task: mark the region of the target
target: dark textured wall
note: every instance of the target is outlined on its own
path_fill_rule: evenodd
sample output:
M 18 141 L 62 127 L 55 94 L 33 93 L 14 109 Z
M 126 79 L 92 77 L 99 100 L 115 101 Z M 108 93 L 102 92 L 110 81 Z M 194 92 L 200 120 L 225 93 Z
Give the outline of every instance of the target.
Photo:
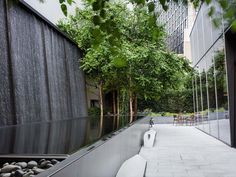
M 4 1 L 2 0 L 0 2 L 0 42 L 1 40 L 0 49 L 0 125 L 10 124 L 14 123 L 11 121 L 13 121 L 14 113 L 13 115 L 14 110 L 12 100 L 11 89 L 9 88 L 12 88 L 11 81 L 10 68 L 8 46 L 7 32 L 6 15 L 6 9 L 1 7 L 4 7 Z
M 231 146 L 236 148 L 236 117 L 235 119 L 236 113 L 236 108 L 235 110 L 236 102 L 236 96 L 235 92 L 236 88 L 236 51 L 235 52 L 236 46 L 236 34 L 229 30 L 225 35 L 225 40 L 226 56 L 227 62 L 226 60 L 227 66 L 228 78 L 228 82 L 229 92 L 228 90 L 229 96 L 229 100 L 230 120 L 231 142 Z
M 56 120 L 87 116 L 87 109 L 85 87 L 85 82 L 83 73 L 79 68 L 79 58 L 81 58 L 81 52 L 74 43 L 60 33 L 53 27 L 19 2 L 16 4 L 8 0 L 0 0 L 0 38 L 1 40 L 0 49 L 0 125 L 22 124 L 28 122 Z

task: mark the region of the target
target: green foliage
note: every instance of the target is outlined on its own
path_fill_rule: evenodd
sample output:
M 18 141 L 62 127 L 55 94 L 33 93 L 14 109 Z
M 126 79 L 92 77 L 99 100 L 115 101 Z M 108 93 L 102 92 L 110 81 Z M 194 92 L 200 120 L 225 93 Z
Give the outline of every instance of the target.
M 142 99 L 138 102 L 141 104 L 139 105 L 139 109 L 142 110 L 149 108 L 153 110 L 155 112 L 169 112 L 173 113 L 184 112 L 184 111 L 189 112 L 193 112 L 193 102 L 192 89 L 189 89 L 185 88 L 187 89 L 177 90 L 170 90 L 160 95 L 160 98 L 155 100 L 154 99 L 150 100 L 142 100 Z
M 155 6 L 154 2 L 149 2 L 148 4 L 148 8 L 149 12 L 153 12 L 155 8 Z
M 67 16 L 67 6 L 65 4 L 61 4 L 61 9 L 65 16 Z
M 88 109 L 88 115 L 93 118 L 99 118 L 100 114 L 100 109 L 96 107 L 92 107 Z
M 120 101 L 120 114 L 123 115 L 128 115 L 129 111 L 129 104 L 128 93 L 126 89 L 121 89 L 120 92 L 120 99 L 119 97 Z
M 215 12 L 215 7 L 211 6 L 213 7 L 210 7 L 210 9 L 208 13 L 209 16 L 212 16 Z
M 236 31 L 236 21 L 235 19 L 232 23 L 232 30 L 235 31 Z
M 206 4 L 209 5 L 212 1 L 213 0 L 206 0 Z
M 75 2 L 72 0 L 59 0 L 59 1 L 61 8 L 62 11 L 65 16 L 69 15 L 68 14 L 67 7 L 67 5 L 73 5 L 71 4 Z M 46 0 L 39 0 L 40 2 L 44 2 Z
M 209 108 L 210 111 L 214 112 L 216 109 L 216 107 L 221 108 L 225 108 L 223 109 L 228 110 L 228 96 L 226 74 L 226 69 L 225 56 L 224 49 L 214 51 L 213 59 L 212 60 L 207 67 L 206 70 L 196 70 L 193 77 L 194 81 L 194 85 L 195 93 L 199 95 L 195 97 L 196 101 L 195 103 L 196 105 L 198 101 L 198 109 L 201 110 L 206 110 Z M 217 105 L 216 102 L 216 95 L 217 97 Z
M 229 4 L 228 1 L 229 0 L 219 0 L 218 2 L 222 8 L 223 9 L 227 9 Z
M 189 71 L 185 76 L 181 75 L 181 80 L 178 81 L 178 87 L 176 88 L 163 90 L 159 98 L 145 100 L 141 98 L 139 101 L 139 108 L 141 111 L 147 109 L 147 108 L 152 109 L 153 112 L 165 113 L 168 112 L 173 113 L 184 112 L 193 112 L 193 106 L 192 77 L 191 71 Z M 158 115 L 161 116 L 161 114 Z
M 72 6 L 73 0 L 67 0 L 67 2 L 70 6 L 71 4 Z
M 99 84 L 103 84 L 105 92 L 116 90 L 121 93 L 121 113 L 127 113 L 128 93 L 130 92 L 141 99 L 148 100 L 158 99 L 168 90 L 179 88 L 181 79 L 189 72 L 190 68 L 188 63 L 185 59 L 166 51 L 164 43 L 165 32 L 163 26 L 156 24 L 156 18 L 154 12 L 150 15 L 153 7 L 148 4 L 140 6 L 136 6 L 133 10 L 128 9 L 125 4 L 106 2 L 106 12 L 99 10 L 99 14 L 105 13 L 101 18 L 98 14 L 94 15 L 95 6 L 94 3 L 85 5 L 85 9 L 78 9 L 76 15 L 71 17 L 66 21 L 61 21 L 58 26 L 77 42 L 80 47 L 84 50 L 84 55 L 81 64 L 82 68 L 90 79 Z

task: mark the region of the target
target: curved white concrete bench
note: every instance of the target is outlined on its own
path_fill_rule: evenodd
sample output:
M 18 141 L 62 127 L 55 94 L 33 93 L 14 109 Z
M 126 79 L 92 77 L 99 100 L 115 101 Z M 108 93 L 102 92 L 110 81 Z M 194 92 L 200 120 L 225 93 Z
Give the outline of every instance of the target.
M 140 155 L 136 155 L 132 157 L 124 162 L 120 168 L 116 176 L 117 177 L 144 177 L 146 166 L 147 161 L 142 157 Z
M 144 137 L 144 146 L 145 148 L 149 148 L 153 147 L 155 139 L 156 133 L 156 131 L 152 129 L 148 130 L 150 131 L 145 132 Z

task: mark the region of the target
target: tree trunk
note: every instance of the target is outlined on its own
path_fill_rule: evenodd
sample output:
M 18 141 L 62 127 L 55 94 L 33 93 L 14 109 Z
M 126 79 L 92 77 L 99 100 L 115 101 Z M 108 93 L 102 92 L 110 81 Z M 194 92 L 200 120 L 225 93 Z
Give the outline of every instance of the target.
M 100 104 L 100 116 L 99 131 L 99 136 L 100 138 L 102 134 L 103 124 L 103 116 L 104 118 L 103 113 L 103 85 L 101 82 L 99 85 L 99 90 Z
M 112 93 L 113 99 L 113 131 L 115 129 L 116 119 L 116 98 L 115 89 Z
M 132 123 L 133 121 L 133 100 L 132 95 L 133 97 L 132 92 L 130 89 L 129 94 L 129 98 L 130 112 L 130 119 L 129 123 Z
M 132 81 L 131 76 L 129 76 L 129 99 L 130 113 L 130 119 L 129 123 L 132 123 L 133 121 L 133 94 L 131 89 L 132 87 Z M 131 75 L 131 65 L 130 67 L 130 73 Z
M 117 92 L 117 130 L 119 128 L 120 118 L 120 110 L 119 105 L 120 107 L 119 98 L 119 89 Z
M 137 103 L 138 103 L 137 99 L 137 95 L 135 93 L 134 102 L 134 120 L 138 119 L 137 118 L 137 107 L 138 109 Z
M 116 98 L 115 89 L 112 93 L 113 99 L 113 114 L 116 114 Z

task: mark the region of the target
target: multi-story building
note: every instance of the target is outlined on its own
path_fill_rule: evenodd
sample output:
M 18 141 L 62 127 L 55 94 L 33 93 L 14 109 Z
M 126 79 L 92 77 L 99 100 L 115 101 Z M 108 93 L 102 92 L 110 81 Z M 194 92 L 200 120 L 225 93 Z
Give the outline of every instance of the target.
M 181 3 L 176 3 L 172 1 L 171 0 L 168 4 L 168 11 L 164 11 L 161 5 L 157 3 L 156 8 L 157 6 L 156 11 L 158 15 L 158 22 L 163 25 L 164 25 L 167 33 L 166 43 L 169 50 L 174 52 L 178 54 L 182 54 L 191 60 L 191 52 L 189 35 L 194 19 L 195 15 L 195 11 L 192 6 L 191 4 L 186 5 Z
M 194 111 L 198 121 L 198 127 L 205 132 L 234 147 L 236 147 L 236 123 L 235 118 L 236 112 L 235 105 L 236 99 L 235 88 L 236 90 L 235 80 L 236 72 L 235 68 L 236 54 L 236 34 L 232 32 L 229 26 L 224 22 L 222 14 L 222 9 L 215 4 L 217 17 L 221 17 L 221 22 L 220 27 L 216 28 L 211 24 L 213 19 L 208 16 L 209 8 L 207 5 L 203 4 L 200 8 L 190 35 L 192 52 L 192 59 L 195 75 L 193 79 Z

